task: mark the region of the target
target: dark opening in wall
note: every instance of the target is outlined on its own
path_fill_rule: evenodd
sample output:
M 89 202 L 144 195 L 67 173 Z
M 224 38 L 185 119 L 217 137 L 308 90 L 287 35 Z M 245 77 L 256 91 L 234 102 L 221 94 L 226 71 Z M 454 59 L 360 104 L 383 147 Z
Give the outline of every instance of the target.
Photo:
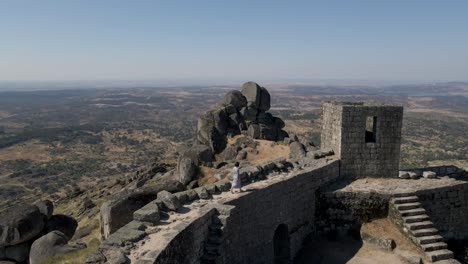
M 365 139 L 366 143 L 375 143 L 376 141 L 376 129 L 377 117 L 375 116 L 367 116 L 366 122 L 366 126 Z
M 291 263 L 290 260 L 291 256 L 290 251 L 290 241 L 288 227 L 284 224 L 280 224 L 277 228 L 274 234 L 273 240 L 274 248 L 274 264 L 287 264 Z

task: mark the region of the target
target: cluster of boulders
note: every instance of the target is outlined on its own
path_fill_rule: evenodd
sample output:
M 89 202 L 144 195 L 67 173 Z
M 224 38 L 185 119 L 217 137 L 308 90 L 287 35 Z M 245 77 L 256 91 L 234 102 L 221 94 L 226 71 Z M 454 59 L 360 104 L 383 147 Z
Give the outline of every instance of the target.
M 425 178 L 429 179 L 433 179 L 437 177 L 437 175 L 435 172 L 431 171 L 420 171 L 422 172 L 414 171 L 399 171 L 399 176 L 397 176 L 401 179 L 418 179 L 422 177 Z
M 334 155 L 334 151 L 331 149 L 321 149 L 315 146 L 315 145 L 312 141 L 308 140 L 303 137 L 299 138 L 299 137 L 295 135 L 291 135 L 291 136 L 284 139 L 284 144 L 289 144 L 290 152 L 289 158 L 292 160 L 302 160 L 306 158 L 309 160 L 316 159 L 320 159 L 329 156 Z
M 100 209 L 100 225 L 102 238 L 106 239 L 111 234 L 132 220 L 133 212 L 139 209 L 148 203 L 156 199 L 159 192 L 163 191 L 176 192 L 185 190 L 185 186 L 178 181 L 171 179 L 167 176 L 161 176 L 155 184 L 148 185 L 135 189 L 130 189 L 124 190 L 110 197 L 110 199 L 103 204 Z
M 192 181 L 197 172 L 198 166 L 205 166 L 212 167 L 215 160 L 215 154 L 222 153 L 221 157 L 225 160 L 241 160 L 247 158 L 247 152 L 255 152 L 255 146 L 249 146 L 249 149 L 242 150 L 241 143 L 234 146 L 228 146 L 227 141 L 228 137 L 243 134 L 248 136 L 252 139 L 263 139 L 273 141 L 281 141 L 289 135 L 283 130 L 285 123 L 279 118 L 274 116 L 267 112 L 270 108 L 270 94 L 266 89 L 253 82 L 247 82 L 242 85 L 241 91 L 237 90 L 233 90 L 228 92 L 221 101 L 199 117 L 197 127 L 196 141 L 194 145 L 181 152 L 178 159 L 176 174 L 176 178 L 184 184 L 188 184 Z
M 406 170 L 399 171 L 399 178 L 402 179 L 421 179 L 419 178 L 432 179 L 442 177 L 460 178 L 464 178 L 468 177 L 468 169 L 466 168 L 453 166 L 452 164 L 448 166 L 439 166 L 423 168 Z
M 227 135 L 235 136 L 244 132 L 254 139 L 262 139 L 274 141 L 280 141 L 289 135 L 282 129 L 285 125 L 281 119 L 273 116 L 267 112 L 270 108 L 270 94 L 266 89 L 253 82 L 248 82 L 243 84 L 241 91 L 235 90 L 230 91 L 226 94 L 221 102 L 217 104 L 205 113 L 198 119 L 197 130 L 197 141 L 203 145 L 209 146 L 214 153 L 221 153 L 227 145 Z
M 57 214 L 53 215 L 54 206 L 50 200 L 45 200 L 33 205 L 24 204 L 11 209 L 3 213 L 0 219 L 0 261 L 10 261 L 14 263 L 25 263 L 29 261 L 30 264 L 40 263 L 56 254 L 68 252 L 86 247 L 85 244 L 68 245 L 68 241 L 72 238 L 76 230 L 78 224 L 76 220 L 70 216 Z
M 153 198 L 142 206 L 135 207 L 135 204 L 131 204 L 128 200 L 124 201 L 119 205 L 112 207 L 116 210 L 113 215 L 107 215 L 120 222 L 120 226 L 116 229 L 115 222 L 111 229 L 107 228 L 106 234 L 103 234 L 104 241 L 100 248 L 87 258 L 85 263 L 89 264 L 106 263 L 131 263 L 127 256 L 129 251 L 134 245 L 134 244 L 142 239 L 150 233 L 146 231 L 148 225 L 153 225 L 158 223 L 162 217 L 167 217 L 167 211 L 176 211 L 183 205 L 177 196 L 166 190 L 159 190 Z M 116 214 L 120 209 L 124 210 L 120 214 Z M 101 231 L 103 226 L 101 222 Z M 126 217 L 125 219 L 118 217 Z

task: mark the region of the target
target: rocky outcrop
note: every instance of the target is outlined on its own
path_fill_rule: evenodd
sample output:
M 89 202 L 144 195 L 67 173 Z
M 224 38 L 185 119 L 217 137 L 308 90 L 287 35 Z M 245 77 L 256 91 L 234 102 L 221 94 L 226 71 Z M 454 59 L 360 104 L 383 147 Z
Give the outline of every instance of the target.
M 25 242 L 37 236 L 41 232 L 45 225 L 45 218 L 37 206 L 31 205 L 20 205 L 5 212 L 0 219 L 0 247 L 15 245 Z
M 52 202 L 48 200 L 38 202 L 34 205 L 20 205 L 5 212 L 0 218 L 0 262 L 3 260 L 13 260 L 19 263 L 23 263 L 28 260 L 30 253 L 31 245 L 36 239 L 42 235 L 52 231 L 61 231 L 66 232 L 65 238 L 68 239 L 74 235 L 77 225 L 76 220 L 69 216 L 63 215 L 53 215 L 54 206 Z
M 180 156 L 178 159 L 177 170 L 177 180 L 186 185 L 192 181 L 196 175 L 197 166 L 196 165 L 194 161 L 189 157 L 184 156 Z
M 10 259 L 8 260 L 13 260 L 20 263 L 23 262 L 27 261 L 29 255 L 30 247 L 30 242 L 26 242 L 15 245 L 9 246 L 4 248 L 0 248 L 0 259 Z M 0 264 L 3 262 L 0 260 Z
M 181 156 L 189 158 L 198 166 L 201 165 L 210 167 L 212 166 L 212 162 L 214 162 L 214 156 L 212 151 L 211 148 L 205 145 L 200 144 L 196 144 L 188 148 L 183 151 L 182 152 Z
M 52 257 L 56 255 L 74 251 L 86 247 L 82 244 L 72 245 L 67 245 L 68 240 L 66 235 L 59 231 L 52 231 L 36 240 L 32 245 L 29 257 L 29 264 L 37 264 L 44 263 Z
M 133 214 L 134 212 L 150 202 L 156 199 L 158 192 L 165 190 L 171 192 L 183 191 L 186 188 L 178 181 L 161 178 L 156 184 L 145 186 L 139 189 L 123 191 L 113 196 L 101 206 L 100 213 L 100 219 L 101 237 L 106 238 L 121 227 L 133 220 Z
M 181 204 L 178 198 L 173 194 L 167 191 L 162 191 L 158 193 L 157 198 L 157 199 L 161 201 L 165 208 L 169 209 L 167 210 L 175 211 L 181 207 Z
M 67 238 L 69 240 L 72 238 L 75 233 L 76 229 L 77 229 L 78 223 L 74 218 L 66 215 L 62 215 L 58 214 L 60 215 L 53 215 L 47 223 L 45 230 L 47 232 L 55 231 L 59 231 L 64 234 Z
M 237 135 L 244 131 L 253 138 L 258 139 L 263 139 L 275 141 L 284 139 L 288 134 L 281 129 L 285 126 L 283 121 L 267 112 L 270 108 L 270 94 L 266 89 L 253 82 L 248 82 L 243 84 L 241 91 L 234 90 L 227 93 L 221 102 L 206 112 L 199 118 L 197 128 L 197 139 L 199 143 L 210 147 L 213 153 L 220 153 L 225 149 L 227 142 L 226 136 L 230 135 Z
M 181 151 L 181 155 L 178 157 L 177 168 L 175 175 L 175 179 L 186 185 L 195 179 L 197 175 L 198 170 L 198 166 L 203 166 L 212 167 L 215 160 L 213 153 L 210 147 L 206 145 L 198 144 L 194 144 L 194 145 Z
M 306 157 L 306 151 L 304 146 L 302 143 L 294 141 L 289 145 L 290 149 L 290 158 L 293 159 L 298 159 Z
M 47 220 L 50 219 L 53 214 L 54 208 L 53 204 L 51 201 L 47 200 L 43 200 L 35 204 L 38 208 L 41 213 Z
M 268 91 L 264 87 L 260 87 L 257 83 L 253 82 L 247 82 L 243 84 L 241 92 L 247 100 L 247 107 L 250 109 L 255 109 L 256 112 L 267 112 L 270 108 L 270 95 Z

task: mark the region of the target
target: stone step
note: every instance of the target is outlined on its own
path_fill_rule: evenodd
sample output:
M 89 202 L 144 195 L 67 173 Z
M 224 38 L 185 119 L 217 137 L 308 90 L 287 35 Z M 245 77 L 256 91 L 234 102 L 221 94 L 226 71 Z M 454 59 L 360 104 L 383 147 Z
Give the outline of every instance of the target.
M 422 222 L 418 222 L 405 224 L 405 228 L 406 227 L 410 230 L 414 230 L 423 229 L 432 228 L 434 227 L 432 222 L 430 221 L 424 221 Z
M 209 225 L 209 229 L 212 230 L 219 230 L 223 229 L 223 225 L 219 223 L 213 223 Z
M 429 216 L 425 214 L 421 215 L 411 216 L 403 217 L 404 224 L 405 223 L 412 223 L 421 222 L 429 220 Z
M 412 203 L 420 201 L 418 200 L 420 199 L 416 196 L 408 196 L 406 197 L 401 197 L 393 198 L 393 203 L 395 204 L 399 204 Z
M 440 260 L 432 263 L 435 264 L 462 264 L 462 263 L 455 259 L 449 259 L 445 260 Z
M 421 215 L 426 213 L 426 211 L 422 208 L 416 208 L 418 209 L 401 210 L 399 210 L 401 216 L 403 217 L 410 216 Z
M 452 259 L 454 255 L 452 251 L 446 249 L 442 249 L 440 250 L 426 252 L 426 255 L 430 261 L 434 262 L 436 261 L 443 260 Z
M 219 251 L 218 247 L 217 245 L 213 245 L 207 244 L 205 247 L 205 254 L 212 255 L 216 255 L 214 256 L 218 255 Z
M 206 252 L 205 250 L 205 253 L 202 258 L 208 260 L 215 260 L 221 255 L 217 252 Z
M 421 208 L 421 204 L 418 202 L 413 202 L 415 203 L 411 203 L 397 204 L 396 206 L 397 210 L 401 211 L 402 210 L 407 210 L 412 209 Z
M 424 229 L 420 229 L 412 230 L 411 232 L 415 238 L 416 237 L 430 236 L 438 234 L 438 230 L 435 228 L 426 228 Z
M 211 258 L 204 256 L 200 259 L 200 263 L 203 264 L 216 264 L 216 258 Z
M 221 229 L 210 229 L 209 232 L 209 236 L 218 237 L 222 237 L 224 233 L 225 232 Z
M 414 196 L 414 194 L 412 193 L 397 193 L 393 195 L 393 196 L 397 198 L 406 197 Z
M 447 249 L 447 244 L 444 242 L 437 242 L 433 243 L 425 244 L 421 245 L 421 247 L 425 252 L 434 251 L 442 249 Z
M 218 218 L 220 220 L 221 224 L 226 225 L 227 219 L 230 217 L 227 215 L 219 215 Z
M 439 235 L 434 235 L 430 236 L 425 236 L 416 238 L 420 245 L 433 243 L 437 242 L 441 242 L 443 241 L 443 237 Z
M 219 245 L 222 243 L 223 239 L 219 236 L 209 236 L 207 242 L 208 244 Z

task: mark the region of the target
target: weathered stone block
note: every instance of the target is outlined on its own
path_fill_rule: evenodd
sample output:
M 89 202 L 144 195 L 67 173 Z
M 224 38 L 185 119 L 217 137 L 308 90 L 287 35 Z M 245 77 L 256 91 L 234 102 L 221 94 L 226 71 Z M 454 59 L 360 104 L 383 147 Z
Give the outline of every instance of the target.
M 151 202 L 133 213 L 133 219 L 137 221 L 153 223 L 154 224 L 158 223 L 160 218 L 160 214 L 158 205 L 154 202 Z
M 167 209 L 174 211 L 181 207 L 181 204 L 177 197 L 173 194 L 167 191 L 162 191 L 158 193 L 157 198 L 159 200 L 164 204 Z

